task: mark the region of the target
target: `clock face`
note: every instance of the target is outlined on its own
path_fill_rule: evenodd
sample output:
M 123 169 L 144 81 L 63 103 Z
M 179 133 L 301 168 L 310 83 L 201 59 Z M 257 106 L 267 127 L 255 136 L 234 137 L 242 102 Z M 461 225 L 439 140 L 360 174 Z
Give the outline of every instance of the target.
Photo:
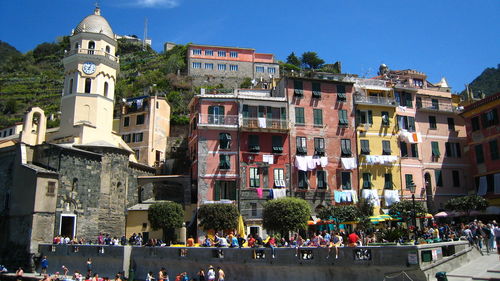
M 86 62 L 84 63 L 82 68 L 84 73 L 86 74 L 90 74 L 94 73 L 96 69 L 96 65 L 92 62 Z

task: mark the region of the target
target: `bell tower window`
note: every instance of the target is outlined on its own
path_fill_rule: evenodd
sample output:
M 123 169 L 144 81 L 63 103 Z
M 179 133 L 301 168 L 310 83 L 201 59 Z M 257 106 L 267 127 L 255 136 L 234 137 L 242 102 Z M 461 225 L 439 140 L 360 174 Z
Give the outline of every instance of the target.
M 110 51 L 110 47 L 108 44 L 105 49 L 106 53 L 108 53 L 109 55 Z
M 94 41 L 90 41 L 88 44 L 88 54 L 94 54 L 95 44 L 95 42 Z
M 69 94 L 72 94 L 73 90 L 73 79 L 70 79 L 69 84 L 69 92 L 68 90 Z
M 91 91 L 91 82 L 92 84 L 91 78 L 86 78 L 85 81 L 85 91 L 83 92 L 88 93 L 92 92 Z
M 108 91 L 109 85 L 108 87 L 108 82 L 104 82 L 104 96 L 107 97 L 108 97 Z

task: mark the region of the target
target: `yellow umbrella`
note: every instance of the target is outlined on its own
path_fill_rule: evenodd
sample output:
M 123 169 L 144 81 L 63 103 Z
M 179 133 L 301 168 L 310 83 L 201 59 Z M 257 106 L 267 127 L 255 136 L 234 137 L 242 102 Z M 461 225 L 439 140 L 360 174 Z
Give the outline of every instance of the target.
M 244 222 L 242 216 L 240 215 L 238 219 L 237 233 L 242 237 L 246 237 L 245 230 Z
M 383 215 L 379 215 L 379 217 L 384 219 L 385 220 L 393 220 L 393 219 L 390 215 L 386 214 L 381 214 Z
M 384 222 L 385 220 L 386 219 L 379 217 L 381 216 L 371 216 L 370 218 L 369 216 L 370 222 L 375 223 Z

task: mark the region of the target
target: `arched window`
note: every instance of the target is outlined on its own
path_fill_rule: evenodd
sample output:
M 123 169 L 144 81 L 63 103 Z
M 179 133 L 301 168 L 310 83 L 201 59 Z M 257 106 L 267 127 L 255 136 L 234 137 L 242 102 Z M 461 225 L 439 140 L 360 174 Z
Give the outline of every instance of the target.
M 72 94 L 73 90 L 73 79 L 70 79 L 69 84 L 69 92 L 68 90 L 69 94 Z
M 86 93 L 90 93 L 91 91 L 91 78 L 86 78 L 85 81 L 85 90 L 84 92 Z
M 95 42 L 93 41 L 89 41 L 88 46 L 88 54 L 94 54 L 95 44 Z
M 110 47 L 108 44 L 105 49 L 106 53 L 108 53 L 109 55 L 110 51 Z
M 104 82 L 104 96 L 107 97 L 108 97 L 108 82 Z
M 78 180 L 77 178 L 73 178 L 72 185 L 72 191 L 75 191 L 77 189 L 78 185 Z

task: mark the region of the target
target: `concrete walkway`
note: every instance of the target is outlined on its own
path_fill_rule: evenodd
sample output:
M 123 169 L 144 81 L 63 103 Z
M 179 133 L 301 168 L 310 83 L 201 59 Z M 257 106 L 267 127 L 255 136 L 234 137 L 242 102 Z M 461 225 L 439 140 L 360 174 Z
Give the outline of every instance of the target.
M 488 254 L 483 250 L 483 255 L 478 257 L 474 260 L 463 266 L 452 271 L 447 273 L 448 281 L 461 281 L 484 280 L 500 280 L 500 262 L 499 255 L 497 255 L 496 250 L 494 253 Z

